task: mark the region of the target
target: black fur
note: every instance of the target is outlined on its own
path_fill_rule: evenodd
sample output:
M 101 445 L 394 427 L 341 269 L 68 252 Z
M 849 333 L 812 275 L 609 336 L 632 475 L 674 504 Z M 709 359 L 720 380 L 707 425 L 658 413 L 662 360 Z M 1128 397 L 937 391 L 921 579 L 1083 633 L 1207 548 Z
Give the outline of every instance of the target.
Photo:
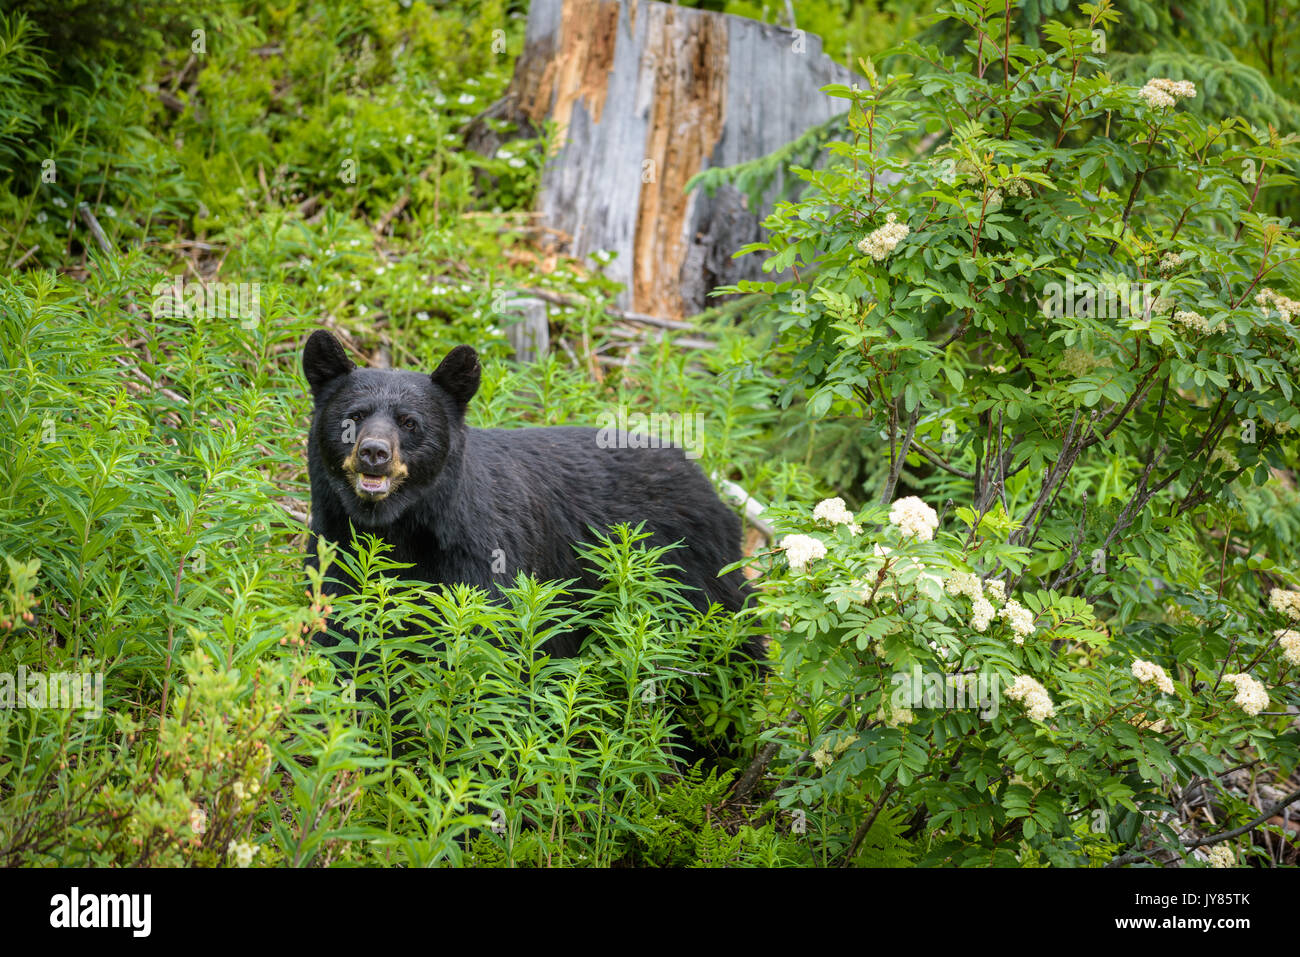
M 740 521 L 719 498 L 705 474 L 677 448 L 601 448 L 593 428 L 478 429 L 465 426 L 465 408 L 479 387 L 480 369 L 475 350 L 463 345 L 451 350 L 434 373 L 357 369 L 331 334 L 322 330 L 312 334 L 303 353 L 304 370 L 316 403 L 309 441 L 312 533 L 349 549 L 353 531 L 375 533 L 394 547 L 392 558 L 415 565 L 404 574 L 431 583 L 469 583 L 495 593 L 522 571 L 542 580 L 578 579 L 586 588 L 597 584 L 579 563 L 573 544 L 593 538 L 587 527 L 645 523 L 653 546 L 685 541 L 667 555 L 698 609 L 714 602 L 735 613 L 746 603 L 746 585 L 738 570 L 718 578 L 718 569 L 740 559 Z M 357 479 L 344 465 L 349 461 L 374 473 L 406 471 L 405 478 L 382 498 L 358 492 Z M 558 657 L 578 654 L 581 635 L 555 637 L 545 650 Z

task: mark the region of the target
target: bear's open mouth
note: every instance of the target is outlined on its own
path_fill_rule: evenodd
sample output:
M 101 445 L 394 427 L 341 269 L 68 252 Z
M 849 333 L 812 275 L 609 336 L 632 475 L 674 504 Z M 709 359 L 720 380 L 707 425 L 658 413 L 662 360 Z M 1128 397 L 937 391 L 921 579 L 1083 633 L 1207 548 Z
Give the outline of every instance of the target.
M 392 480 L 390 476 L 382 475 L 372 475 L 359 472 L 356 476 L 356 487 L 358 492 L 364 495 L 376 497 L 386 496 L 392 489 Z

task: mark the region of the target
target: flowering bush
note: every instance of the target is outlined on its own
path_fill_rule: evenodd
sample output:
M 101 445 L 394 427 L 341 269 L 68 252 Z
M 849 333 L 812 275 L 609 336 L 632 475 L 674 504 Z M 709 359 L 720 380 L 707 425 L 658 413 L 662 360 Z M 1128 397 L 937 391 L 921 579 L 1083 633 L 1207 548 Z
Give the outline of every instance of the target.
M 864 62 L 869 88 L 827 87 L 849 103 L 848 132 L 823 169 L 798 171 L 809 185 L 799 202 L 782 204 L 768 220 L 765 269 L 794 271 L 791 281 L 740 283 L 733 291 L 766 293 L 785 356 L 783 402 L 806 401 L 809 415 L 861 422 L 853 441 L 880 448 L 875 504 L 851 516 L 842 501 L 788 513 L 762 602 L 773 623 L 790 719 L 767 736 L 783 744 L 781 804 L 857 821 L 834 851 L 850 859 L 882 810 L 902 808 L 903 836 L 924 837 L 929 862 L 1084 861 L 1158 843 L 1179 854 L 1195 846 L 1159 808 L 1241 764 L 1288 774 L 1298 761 L 1294 736 L 1282 737 L 1294 706 L 1298 605 L 1294 466 L 1300 422 L 1297 305 L 1284 291 L 1300 286 L 1296 237 L 1288 223 L 1262 214 L 1261 194 L 1286 186 L 1299 158 L 1295 138 L 1229 118 L 1211 124 L 1181 106 L 1199 93 L 1193 79 L 1155 77 L 1141 88 L 1111 82 L 1103 42 L 1119 15 L 1104 2 L 1082 5 L 1079 24 L 1048 23 L 1037 38 L 1015 36 L 999 5 L 967 4 L 946 13 L 970 30 L 960 56 L 912 43 L 894 61 L 918 72 L 883 75 Z M 946 688 L 976 679 L 995 689 L 1001 708 L 922 707 L 898 693 L 916 667 Z M 1216 793 L 1229 821 L 1256 816 L 1240 799 Z

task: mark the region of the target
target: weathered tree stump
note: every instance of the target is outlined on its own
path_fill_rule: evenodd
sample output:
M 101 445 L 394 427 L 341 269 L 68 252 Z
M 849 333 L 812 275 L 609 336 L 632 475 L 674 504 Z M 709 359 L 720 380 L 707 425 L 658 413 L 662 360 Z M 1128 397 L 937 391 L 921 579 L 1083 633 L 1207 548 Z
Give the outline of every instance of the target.
M 768 154 L 843 111 L 842 103 L 818 92 L 827 83 L 851 83 L 856 77 L 823 54 L 819 37 L 752 20 L 648 0 L 532 0 L 524 50 L 517 61 L 510 91 L 494 115 L 511 117 L 536 130 L 547 117 L 560 125 L 560 147 L 543 172 L 539 201 L 544 225 L 571 237 L 567 252 L 581 257 L 602 250 L 618 254 L 604 274 L 625 284 L 621 308 L 672 319 L 705 309 L 709 291 L 719 285 L 761 276 L 761 257 L 730 258 L 741 245 L 758 240 L 765 209 L 751 209 L 739 191 L 725 185 L 712 196 L 684 189 L 691 177 L 709 167 L 728 166 Z M 778 179 L 768 198 L 783 188 Z

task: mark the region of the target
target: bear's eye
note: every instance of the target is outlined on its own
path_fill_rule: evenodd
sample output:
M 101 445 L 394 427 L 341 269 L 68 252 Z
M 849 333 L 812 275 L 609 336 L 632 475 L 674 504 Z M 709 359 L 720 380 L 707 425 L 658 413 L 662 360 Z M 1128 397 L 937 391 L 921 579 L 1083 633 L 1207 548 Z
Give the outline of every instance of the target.
M 417 427 L 418 423 L 412 416 L 404 416 L 400 422 L 402 428 L 408 431 L 414 431 Z

